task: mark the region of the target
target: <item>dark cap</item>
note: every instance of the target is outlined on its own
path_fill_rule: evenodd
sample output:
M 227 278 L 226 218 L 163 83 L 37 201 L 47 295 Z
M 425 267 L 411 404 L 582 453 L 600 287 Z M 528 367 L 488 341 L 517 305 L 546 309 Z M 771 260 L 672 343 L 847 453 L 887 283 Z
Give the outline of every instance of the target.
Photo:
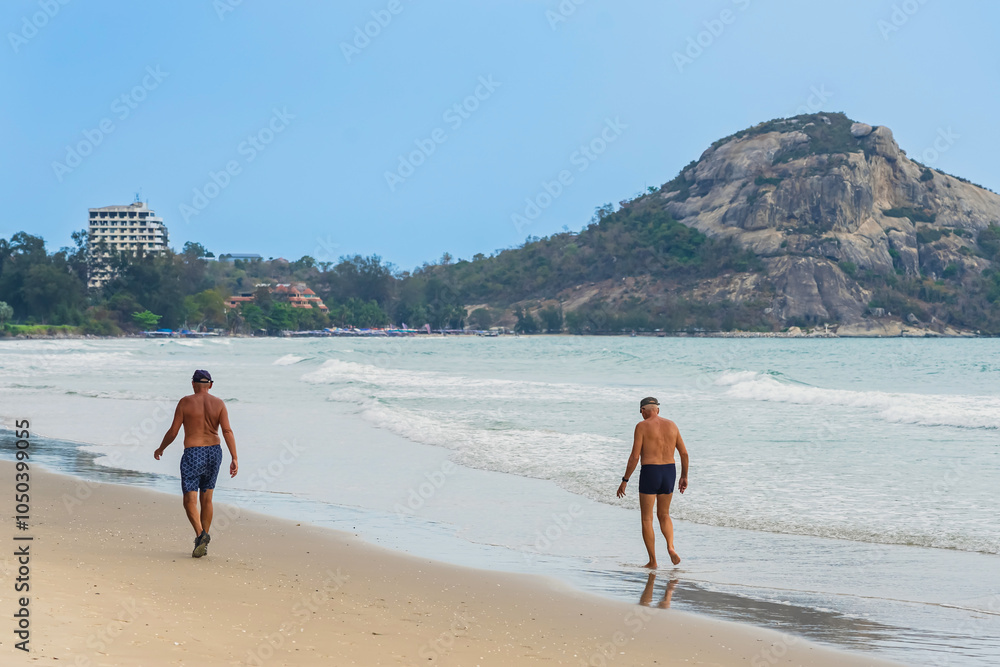
M 213 381 L 210 374 L 207 370 L 196 370 L 193 375 L 192 380 L 193 383 L 212 383 Z
M 640 402 L 640 409 L 648 405 L 654 405 L 659 406 L 659 403 L 657 399 L 653 397 L 645 397 Z

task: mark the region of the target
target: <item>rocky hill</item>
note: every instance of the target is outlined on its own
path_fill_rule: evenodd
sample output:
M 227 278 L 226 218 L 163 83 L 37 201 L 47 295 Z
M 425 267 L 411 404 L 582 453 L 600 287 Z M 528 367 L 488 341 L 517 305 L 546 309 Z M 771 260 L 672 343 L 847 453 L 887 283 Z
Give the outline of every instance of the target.
M 775 288 L 774 308 L 780 319 L 856 323 L 869 313 L 874 294 L 866 273 L 938 280 L 980 273 L 992 264 L 976 244 L 981 233 L 1000 220 L 1000 195 L 909 159 L 895 141 L 890 128 L 853 123 L 841 114 L 818 114 L 768 122 L 717 142 L 658 194 L 674 218 L 711 236 L 730 237 L 762 258 L 767 268 L 766 277 Z
M 673 180 L 619 206 L 601 208 L 593 224 L 578 234 L 560 234 L 470 262 L 431 268 L 455 288 L 465 303 L 505 312 L 508 323 L 518 309 L 528 313 L 561 310 L 570 329 L 596 331 L 626 328 L 779 330 L 792 326 L 831 325 L 846 333 L 888 333 L 908 324 L 945 333 L 963 330 L 1000 333 L 1000 220 L 1000 195 L 912 160 L 896 143 L 889 128 L 856 123 L 840 113 L 821 113 L 765 122 L 715 142 Z

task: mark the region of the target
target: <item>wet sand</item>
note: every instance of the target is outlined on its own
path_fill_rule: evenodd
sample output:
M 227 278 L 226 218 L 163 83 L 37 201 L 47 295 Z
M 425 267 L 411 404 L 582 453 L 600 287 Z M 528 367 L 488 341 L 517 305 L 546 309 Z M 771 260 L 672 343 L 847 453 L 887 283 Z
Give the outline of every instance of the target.
M 31 468 L 31 507 L 30 541 L 30 654 L 15 649 L 11 631 L 0 634 L 4 664 L 137 665 L 656 665 L 805 665 L 828 666 L 887 665 L 892 663 L 828 649 L 776 632 L 667 609 L 663 578 L 642 597 L 647 606 L 617 602 L 570 589 L 552 579 L 457 567 L 381 549 L 348 534 L 278 519 L 217 502 L 208 556 L 192 559 L 194 533 L 182 512 L 180 497 L 118 485 L 98 484 Z M 0 565 L 3 580 L 0 607 L 8 620 L 17 608 L 12 584 L 18 566 L 9 548 Z M 0 461 L 0 489 L 13 490 L 14 464 Z M 8 540 L 17 532 L 9 523 Z

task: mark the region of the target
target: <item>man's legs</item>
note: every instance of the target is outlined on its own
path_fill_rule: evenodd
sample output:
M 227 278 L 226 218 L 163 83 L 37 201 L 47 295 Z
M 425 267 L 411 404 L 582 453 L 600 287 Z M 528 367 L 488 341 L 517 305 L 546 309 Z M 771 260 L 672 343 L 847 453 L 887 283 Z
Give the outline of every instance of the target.
M 660 524 L 661 530 L 666 539 L 669 553 L 672 563 L 675 565 L 679 564 L 681 560 L 674 548 L 673 529 L 672 519 L 669 514 L 669 509 L 672 498 L 672 494 L 660 494 L 656 496 L 656 501 L 657 516 Z
M 200 520 L 200 524 L 203 531 L 209 534 L 213 516 L 213 508 L 212 499 L 214 489 L 205 489 L 200 492 L 200 501 L 201 505 Z
M 183 492 L 183 505 L 188 518 L 195 532 L 196 537 L 200 535 L 202 531 L 202 520 L 198 508 L 198 491 Z
M 655 555 L 655 533 L 653 523 L 654 506 L 658 497 L 654 494 L 649 494 L 639 493 L 639 500 L 641 513 L 642 531 L 643 540 L 649 556 L 649 562 L 644 566 L 650 568 L 656 568 L 657 566 Z

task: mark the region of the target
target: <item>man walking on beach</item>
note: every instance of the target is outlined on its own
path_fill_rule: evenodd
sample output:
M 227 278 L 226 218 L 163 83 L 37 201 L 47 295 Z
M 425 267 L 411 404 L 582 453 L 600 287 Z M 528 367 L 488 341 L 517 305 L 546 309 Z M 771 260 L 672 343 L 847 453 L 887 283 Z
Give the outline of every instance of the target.
M 192 378 L 193 395 L 185 396 L 178 402 L 173 421 L 160 446 L 154 453 L 154 458 L 159 460 L 165 449 L 177 436 L 182 425 L 184 429 L 184 451 L 180 464 L 184 508 L 196 535 L 192 557 L 199 558 L 207 554 L 207 547 L 211 539 L 209 533 L 213 515 L 212 497 L 222 459 L 222 452 L 218 430 L 220 425 L 231 456 L 230 475 L 235 478 L 238 468 L 235 438 L 230 426 L 226 406 L 222 400 L 208 394 L 214 383 L 208 370 L 196 370 Z M 199 513 L 198 502 L 200 497 L 201 508 Z
M 648 397 L 640 401 L 640 410 L 643 420 L 637 424 L 634 434 L 634 442 L 625 473 L 617 492 L 617 497 L 623 497 L 630 477 L 641 460 L 642 466 L 640 473 L 639 492 L 643 540 L 650 560 L 644 567 L 656 569 L 655 544 L 655 531 L 653 525 L 653 515 L 654 505 L 661 530 L 667 541 L 668 552 L 674 566 L 682 561 L 674 548 L 673 526 L 669 511 L 676 476 L 675 451 L 680 453 L 682 468 L 681 476 L 677 486 L 681 494 L 686 490 L 689 460 L 685 444 L 675 423 L 659 416 L 659 404 L 656 398 Z

